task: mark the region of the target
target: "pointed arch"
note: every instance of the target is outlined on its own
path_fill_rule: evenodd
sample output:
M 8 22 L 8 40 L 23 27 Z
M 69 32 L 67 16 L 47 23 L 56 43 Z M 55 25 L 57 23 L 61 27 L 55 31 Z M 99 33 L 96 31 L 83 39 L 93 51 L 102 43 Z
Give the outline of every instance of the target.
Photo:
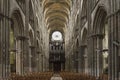
M 102 73 L 104 73 L 104 66 L 109 64 L 107 63 L 103 64 L 105 63 L 102 62 L 106 60 L 104 56 L 104 49 L 105 50 L 105 53 L 108 49 L 108 43 L 107 45 L 108 39 L 108 34 L 105 33 L 108 32 L 108 27 L 107 29 L 105 28 L 109 26 L 107 25 L 106 27 L 107 17 L 107 10 L 106 10 L 104 5 L 99 5 L 97 8 L 94 19 L 93 24 L 93 29 L 92 33 L 93 41 L 93 55 L 95 59 L 96 57 L 96 61 L 94 63 L 93 61 L 94 67 L 95 68 L 96 68 L 95 72 L 95 76 L 98 76 Z M 106 49 L 103 48 L 105 47 L 103 46 L 107 46 Z M 104 40 L 106 40 L 106 43 L 104 43 Z M 97 65 L 99 66 L 94 66 Z M 108 52 L 107 53 L 108 55 Z
M 10 36 L 9 34 L 10 38 L 9 36 L 10 40 L 9 38 L 10 42 L 10 45 L 9 43 L 10 47 L 9 46 L 10 54 L 10 61 L 11 69 L 10 67 L 11 72 L 15 72 L 21 74 L 22 74 L 22 66 L 18 66 L 24 64 L 21 62 L 21 58 L 23 54 L 22 52 L 23 50 L 23 46 L 24 32 L 24 25 L 22 15 L 20 11 L 21 10 L 14 10 L 11 15 L 12 25 L 11 23 L 10 32 Z
M 86 45 L 87 41 L 87 29 L 85 28 L 83 29 L 82 38 L 82 45 Z
M 32 46 L 34 45 L 34 36 L 32 30 L 29 30 L 29 41 L 30 41 L 29 45 Z
M 93 22 L 93 32 L 94 34 L 98 34 L 102 32 L 103 26 L 105 24 L 107 16 L 107 12 L 104 6 L 98 6 L 98 8 L 95 15 L 95 18 Z
M 24 23 L 22 17 L 22 16 L 19 10 L 15 10 L 15 12 L 14 10 L 11 16 L 12 20 L 12 26 L 11 26 L 14 30 L 17 38 L 17 36 L 22 36 L 24 32 Z

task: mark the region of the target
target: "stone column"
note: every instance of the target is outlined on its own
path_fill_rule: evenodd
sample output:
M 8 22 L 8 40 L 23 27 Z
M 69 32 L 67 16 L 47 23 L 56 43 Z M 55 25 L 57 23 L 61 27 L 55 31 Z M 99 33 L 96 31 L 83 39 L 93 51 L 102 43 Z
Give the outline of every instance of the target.
M 44 69 L 43 70 L 44 67 L 44 61 L 43 57 L 44 57 L 42 53 L 41 55 L 41 70 L 43 73 Z
M 35 71 L 35 61 L 36 61 L 34 49 L 36 48 L 34 46 L 30 46 L 29 59 L 29 71 Z
M 1 66 L 0 70 L 1 68 L 0 72 L 0 76 L 4 78 L 9 76 L 10 71 L 9 56 L 9 29 L 11 24 L 9 23 L 11 23 L 11 19 L 9 17 L 9 0 L 1 0 L 1 4 L 3 5 L 1 5 L 0 6 L 2 6 L 1 8 L 0 17 L 0 31 L 1 29 L 0 34 L 1 34 L 0 37 L 0 42 L 1 40 L 0 46 L 1 44 L 0 49 L 1 47 L 0 54 L 0 68 Z
M 83 58 L 84 54 L 84 46 L 82 44 L 80 47 L 80 55 L 79 53 L 80 57 L 79 55 L 80 62 L 79 67 L 80 65 L 80 72 L 84 72 L 84 56 Z
M 98 37 L 94 36 L 94 46 L 93 53 L 94 51 L 93 56 L 94 60 L 93 61 L 94 65 L 93 66 L 93 75 L 96 76 L 97 76 L 97 54 L 98 56 L 97 51 L 97 44 L 98 46 L 97 42 L 97 38 Z
M 24 42 L 26 39 L 26 37 L 24 36 L 17 36 L 16 39 L 17 39 L 16 42 L 16 51 L 17 49 L 16 56 L 16 73 L 21 74 L 25 73 L 24 72 Z
M 120 14 L 120 10 L 119 8 L 118 18 L 118 27 L 119 25 L 120 26 Z M 119 80 L 120 78 L 120 62 L 117 64 L 119 64 L 118 68 L 119 70 L 118 69 L 119 73 Z M 119 47 L 119 51 L 117 52 L 119 52 L 118 57 L 119 55 L 119 61 L 120 59 L 120 45 Z M 120 27 L 119 26 L 119 28 L 118 30 L 119 32 L 117 33 L 120 34 L 120 28 Z M 119 35 L 118 40 L 119 42 L 120 40 L 120 35 Z M 120 8 L 120 0 L 119 2 L 119 6 Z
M 40 56 L 41 52 L 38 51 L 37 54 L 37 72 L 40 72 L 40 63 L 41 65 L 40 60 L 41 62 L 40 58 L 41 60 Z
M 75 53 L 75 61 L 76 71 L 78 74 L 78 49 Z
M 102 50 L 102 39 L 103 35 L 101 34 L 97 34 L 93 35 L 93 75 L 98 77 L 100 73 L 104 72 L 102 70 L 103 68 L 102 63 L 103 65 L 102 60 L 102 52 L 101 54 Z
M 29 61 L 28 63 L 29 55 L 28 57 L 29 53 L 29 42 L 28 44 L 29 33 L 28 29 L 29 25 L 28 26 L 29 20 L 29 0 L 25 0 L 25 6 L 26 4 L 25 9 L 25 24 L 24 31 L 25 29 L 24 34 L 24 35 L 26 38 L 26 40 L 24 42 L 24 56 L 23 54 L 24 58 L 24 73 L 29 72 Z
M 3 18 L 1 14 L 2 14 L 1 11 L 2 13 L 3 5 L 3 0 L 0 0 L 0 78 L 2 75 L 2 48 L 1 50 L 2 46 L 2 18 Z
M 85 47 L 84 52 L 85 52 L 84 55 L 85 67 L 85 73 L 88 73 L 88 56 L 87 47 Z
M 118 19 L 118 26 L 120 26 L 120 1 L 118 0 L 119 2 L 119 6 Z M 120 80 L 120 62 L 118 62 L 118 68 L 119 74 L 118 72 L 119 78 L 119 80 Z M 119 51 L 118 56 L 118 61 L 120 61 L 120 47 L 119 45 L 119 49 L 118 53 Z M 118 32 L 119 30 L 118 34 L 120 34 L 120 27 L 118 27 Z M 120 36 L 118 36 L 118 40 L 120 41 Z
M 97 56 L 96 55 L 97 59 L 97 75 L 95 76 L 99 77 L 99 75 L 103 73 L 103 60 L 102 47 L 102 40 L 104 36 L 101 34 L 100 33 L 97 37 L 97 48 L 96 52 Z
M 21 74 L 22 72 L 21 67 L 22 69 L 21 64 L 22 66 L 22 60 L 21 62 L 22 55 L 21 57 L 22 53 L 21 44 L 21 40 L 17 40 L 16 43 L 16 47 L 17 51 L 16 56 L 16 72 L 17 74 Z
M 119 18 L 118 18 L 120 13 L 119 10 L 118 11 L 116 5 L 118 4 L 114 2 L 116 1 L 112 1 L 110 2 L 114 4 L 111 4 L 111 13 L 109 17 L 107 18 L 109 18 L 110 30 L 110 37 L 109 35 L 110 40 L 108 41 L 110 41 L 109 46 L 110 57 L 109 58 L 109 67 L 110 65 L 109 70 L 110 70 L 109 73 L 110 76 L 109 77 L 110 80 L 118 80 L 119 78 L 119 71 L 120 73 L 119 68 L 119 43 L 120 45 L 119 36 Z
M 89 36 L 90 36 L 88 39 L 87 45 L 88 43 L 87 48 L 88 46 L 87 50 L 88 48 L 88 69 L 89 67 L 88 73 L 91 75 L 93 75 L 93 42 L 94 44 L 93 38 L 90 34 Z
M 119 21 L 120 11 L 119 11 L 117 12 L 116 13 L 115 19 L 116 23 L 115 21 L 116 28 L 115 26 L 116 31 L 115 29 L 116 35 L 115 35 L 118 45 L 116 45 L 115 50 L 115 52 L 113 54 L 115 53 L 115 80 L 118 80 L 120 76 L 120 66 L 119 68 L 120 62 L 119 63 L 120 59 L 118 58 L 120 58 L 120 54 L 119 49 L 120 49 L 120 45 L 119 32 L 120 34 L 119 29 L 120 28 Z M 116 2 L 116 4 L 117 4 L 117 3 Z M 115 40 L 114 39 L 114 41 L 115 41 Z

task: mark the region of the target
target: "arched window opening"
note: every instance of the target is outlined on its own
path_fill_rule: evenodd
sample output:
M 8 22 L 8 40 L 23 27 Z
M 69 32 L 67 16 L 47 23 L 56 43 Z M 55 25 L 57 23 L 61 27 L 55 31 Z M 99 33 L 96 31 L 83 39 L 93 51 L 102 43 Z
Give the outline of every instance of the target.
M 63 41 L 63 36 L 61 32 L 57 31 L 53 32 L 51 37 L 53 38 L 50 40 L 55 41 Z

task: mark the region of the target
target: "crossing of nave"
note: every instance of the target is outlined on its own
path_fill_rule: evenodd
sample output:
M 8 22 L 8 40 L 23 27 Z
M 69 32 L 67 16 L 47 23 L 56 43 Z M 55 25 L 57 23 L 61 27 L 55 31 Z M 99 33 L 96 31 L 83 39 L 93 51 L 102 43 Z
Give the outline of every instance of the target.
M 9 78 L 0 79 L 1 80 L 108 80 L 108 76 L 104 74 L 103 76 L 103 74 L 98 77 L 97 77 L 90 75 L 82 73 L 68 72 L 39 72 L 37 73 L 33 72 L 29 72 L 31 73 L 27 73 L 23 75 L 19 75 L 14 73 L 9 76 Z

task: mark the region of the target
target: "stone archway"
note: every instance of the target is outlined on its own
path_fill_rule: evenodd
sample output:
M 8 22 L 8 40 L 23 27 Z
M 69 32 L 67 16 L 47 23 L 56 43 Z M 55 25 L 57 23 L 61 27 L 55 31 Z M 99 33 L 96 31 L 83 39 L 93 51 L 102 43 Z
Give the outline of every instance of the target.
M 107 18 L 107 12 L 103 6 L 99 6 L 96 13 L 93 25 L 93 66 L 94 72 L 93 70 L 93 75 L 98 76 L 99 76 L 99 75 L 104 73 L 104 68 L 103 68 L 105 64 L 103 63 L 104 59 L 104 57 L 105 55 L 103 54 L 108 52 L 108 28 L 107 21 L 106 16 Z M 105 41 L 107 42 L 104 42 Z
M 22 74 L 23 72 L 23 51 L 24 45 L 23 47 L 23 42 L 25 38 L 24 37 L 24 27 L 22 18 L 21 14 L 19 10 L 15 10 L 15 12 L 14 10 L 11 16 L 12 22 L 12 24 L 10 28 L 10 45 L 9 50 L 10 48 L 10 53 L 11 59 L 10 57 L 11 61 L 10 59 L 11 65 L 11 72 L 15 72 L 19 74 Z

